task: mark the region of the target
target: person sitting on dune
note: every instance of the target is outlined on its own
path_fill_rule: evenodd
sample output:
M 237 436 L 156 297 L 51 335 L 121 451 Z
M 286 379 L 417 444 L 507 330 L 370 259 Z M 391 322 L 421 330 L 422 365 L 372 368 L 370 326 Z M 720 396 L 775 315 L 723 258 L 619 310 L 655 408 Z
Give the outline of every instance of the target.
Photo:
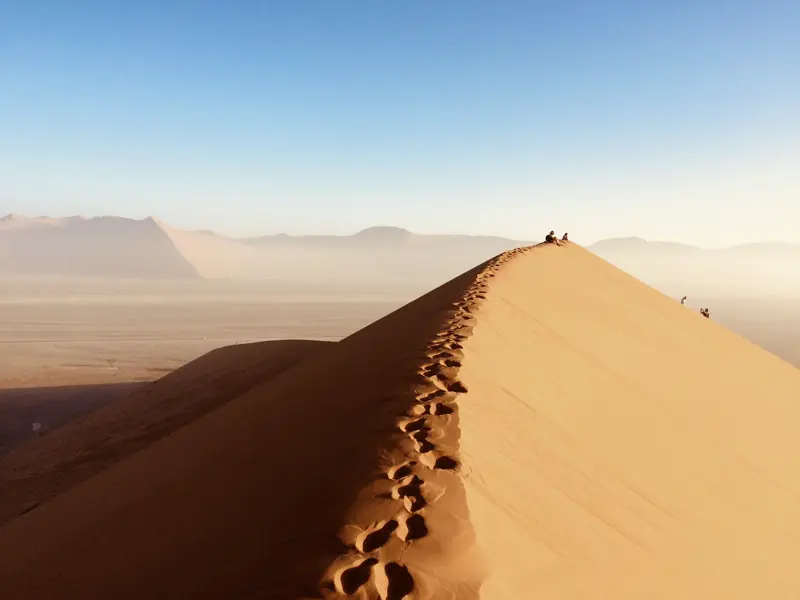
M 553 243 L 557 245 L 561 245 L 557 236 L 553 230 L 552 229 L 548 235 L 547 235 L 545 239 L 547 243 Z
M 566 242 L 568 242 L 568 233 L 565 232 L 561 239 L 561 241 Z

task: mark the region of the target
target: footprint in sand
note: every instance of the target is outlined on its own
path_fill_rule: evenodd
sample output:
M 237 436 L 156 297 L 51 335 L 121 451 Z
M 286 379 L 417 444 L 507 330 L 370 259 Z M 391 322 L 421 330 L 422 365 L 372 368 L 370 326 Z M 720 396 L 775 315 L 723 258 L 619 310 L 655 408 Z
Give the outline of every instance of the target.
M 439 455 L 435 452 L 429 452 L 424 454 L 420 454 L 420 462 L 425 466 L 433 470 L 455 470 L 458 466 L 458 462 L 454 459 L 446 455 Z
M 464 384 L 457 380 L 455 380 L 449 383 L 448 383 L 446 387 L 447 391 L 463 394 L 467 393 L 467 389 Z
M 428 402 L 435 399 L 440 398 L 447 394 L 446 390 L 438 389 L 437 390 L 427 393 L 419 397 L 418 401 L 422 403 Z
M 391 480 L 399 481 L 411 475 L 412 475 L 414 466 L 416 466 L 417 462 L 413 460 L 390 468 L 386 476 Z
M 426 420 L 424 417 L 408 421 L 401 421 L 400 425 L 400 429 L 404 432 L 408 433 L 415 432 L 422 429 L 426 427 Z
M 414 581 L 407 567 L 395 562 L 390 562 L 381 569 L 377 569 L 375 578 L 376 582 L 376 586 L 381 600 L 402 600 L 408 596 L 414 589 Z
M 419 477 L 414 475 L 401 482 L 393 489 L 391 494 L 394 499 L 402 500 L 406 509 L 410 512 L 414 512 L 419 510 L 427 504 L 422 492 L 423 480 Z
M 334 585 L 336 590 L 341 593 L 348 595 L 354 594 L 364 585 L 368 582 L 372 573 L 372 567 L 378 564 L 378 560 L 373 557 L 356 560 L 354 564 L 344 568 L 334 576 Z
M 408 516 L 402 519 L 397 530 L 397 534 L 400 539 L 405 542 L 409 542 L 420 539 L 428 535 L 428 529 L 423 515 L 416 513 Z
M 435 445 L 428 439 L 429 431 L 427 430 L 421 430 L 413 433 L 411 436 L 418 454 L 423 455 L 433 451 L 435 449 Z
M 430 408 L 428 409 L 428 413 L 435 416 L 440 416 L 452 414 L 456 411 L 452 406 L 441 402 L 432 404 Z
M 367 553 L 371 552 L 385 545 L 399 525 L 397 520 L 391 519 L 374 526 L 360 534 L 355 541 L 355 546 L 360 552 Z

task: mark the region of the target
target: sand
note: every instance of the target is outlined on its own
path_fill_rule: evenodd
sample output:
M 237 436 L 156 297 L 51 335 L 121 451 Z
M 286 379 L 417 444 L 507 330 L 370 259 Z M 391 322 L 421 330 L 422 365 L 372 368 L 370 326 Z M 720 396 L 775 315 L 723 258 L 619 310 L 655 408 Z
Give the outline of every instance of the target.
M 136 381 L 152 381 L 215 349 L 237 343 L 289 339 L 313 339 L 338 341 L 408 302 L 430 287 L 375 285 L 357 287 L 311 283 L 292 285 L 274 281 L 146 281 L 58 278 L 2 278 L 4 285 L 0 301 L 0 389 L 99 384 Z
M 12 407 L 5 407 L 18 421 L 38 407 L 52 416 L 54 403 L 62 403 L 70 407 L 73 412 L 102 393 L 105 406 L 12 450 L 0 458 L 0 525 L 42 503 L 192 421 L 294 365 L 332 342 L 300 340 L 282 340 L 235 345 L 215 350 L 150 384 L 117 384 L 109 393 L 103 385 L 67 388 L 68 392 L 43 389 L 14 390 L 14 395 L 23 397 Z M 108 398 L 109 394 L 123 393 L 126 388 L 130 393 L 123 399 Z M 2 389 L 0 400 L 10 392 Z M 80 404 L 69 393 L 80 398 Z
M 85 414 L 126 396 L 148 383 L 142 382 L 114 383 L 0 389 L 0 457 L 23 442 L 43 435 Z
M 796 598 L 800 585 L 794 559 L 800 547 L 800 374 L 797 369 L 618 270 L 578 246 L 545 245 L 500 255 L 332 346 L 324 348 L 180 427 L 159 437 L 0 527 L 0 587 L 15 599 L 198 598 L 593 598 Z M 196 393 L 184 379 L 170 392 L 175 402 Z

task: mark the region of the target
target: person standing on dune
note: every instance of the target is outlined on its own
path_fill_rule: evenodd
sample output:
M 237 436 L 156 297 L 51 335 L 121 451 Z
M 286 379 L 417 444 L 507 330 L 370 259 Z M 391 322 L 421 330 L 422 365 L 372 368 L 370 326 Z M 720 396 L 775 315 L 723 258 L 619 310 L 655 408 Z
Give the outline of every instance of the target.
M 685 295 L 684 298 L 683 296 L 680 302 L 682 306 L 686 304 L 687 297 Z

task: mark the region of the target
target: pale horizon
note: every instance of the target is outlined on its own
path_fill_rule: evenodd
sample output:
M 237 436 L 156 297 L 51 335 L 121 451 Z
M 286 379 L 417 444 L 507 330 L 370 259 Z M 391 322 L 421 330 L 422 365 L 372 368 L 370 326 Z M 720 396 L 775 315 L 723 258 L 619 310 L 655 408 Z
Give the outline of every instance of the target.
M 478 233 L 470 231 L 457 231 L 437 230 L 432 228 L 414 229 L 390 223 L 373 223 L 356 229 L 332 231 L 326 230 L 280 230 L 268 229 L 264 231 L 258 231 L 253 228 L 250 235 L 236 235 L 223 230 L 210 223 L 196 227 L 184 227 L 155 215 L 132 216 L 128 214 L 29 214 L 23 214 L 17 211 L 11 211 L 0 217 L 4 219 L 11 217 L 18 219 L 51 219 L 55 220 L 73 218 L 89 219 L 104 218 L 120 218 L 140 221 L 149 218 L 175 229 L 190 232 L 210 232 L 218 236 L 236 240 L 243 240 L 266 236 L 285 235 L 297 237 L 312 236 L 345 236 L 354 235 L 364 230 L 383 227 L 402 229 L 418 235 L 441 235 L 497 237 L 515 241 L 528 241 L 536 243 L 542 241 L 548 230 L 545 226 L 541 231 L 535 231 L 525 237 L 516 237 L 502 233 Z M 704 250 L 714 250 L 743 245 L 770 244 L 778 244 L 799 245 L 800 240 L 795 242 L 784 239 L 762 238 L 741 239 L 731 243 L 712 245 L 686 239 L 649 238 L 634 232 L 623 232 L 618 235 L 596 238 L 580 239 L 580 232 L 573 233 L 569 230 L 557 230 L 558 235 L 568 232 L 572 240 L 585 246 L 590 246 L 598 242 L 612 240 L 621 240 L 637 238 L 650 243 L 672 243 L 689 245 Z

